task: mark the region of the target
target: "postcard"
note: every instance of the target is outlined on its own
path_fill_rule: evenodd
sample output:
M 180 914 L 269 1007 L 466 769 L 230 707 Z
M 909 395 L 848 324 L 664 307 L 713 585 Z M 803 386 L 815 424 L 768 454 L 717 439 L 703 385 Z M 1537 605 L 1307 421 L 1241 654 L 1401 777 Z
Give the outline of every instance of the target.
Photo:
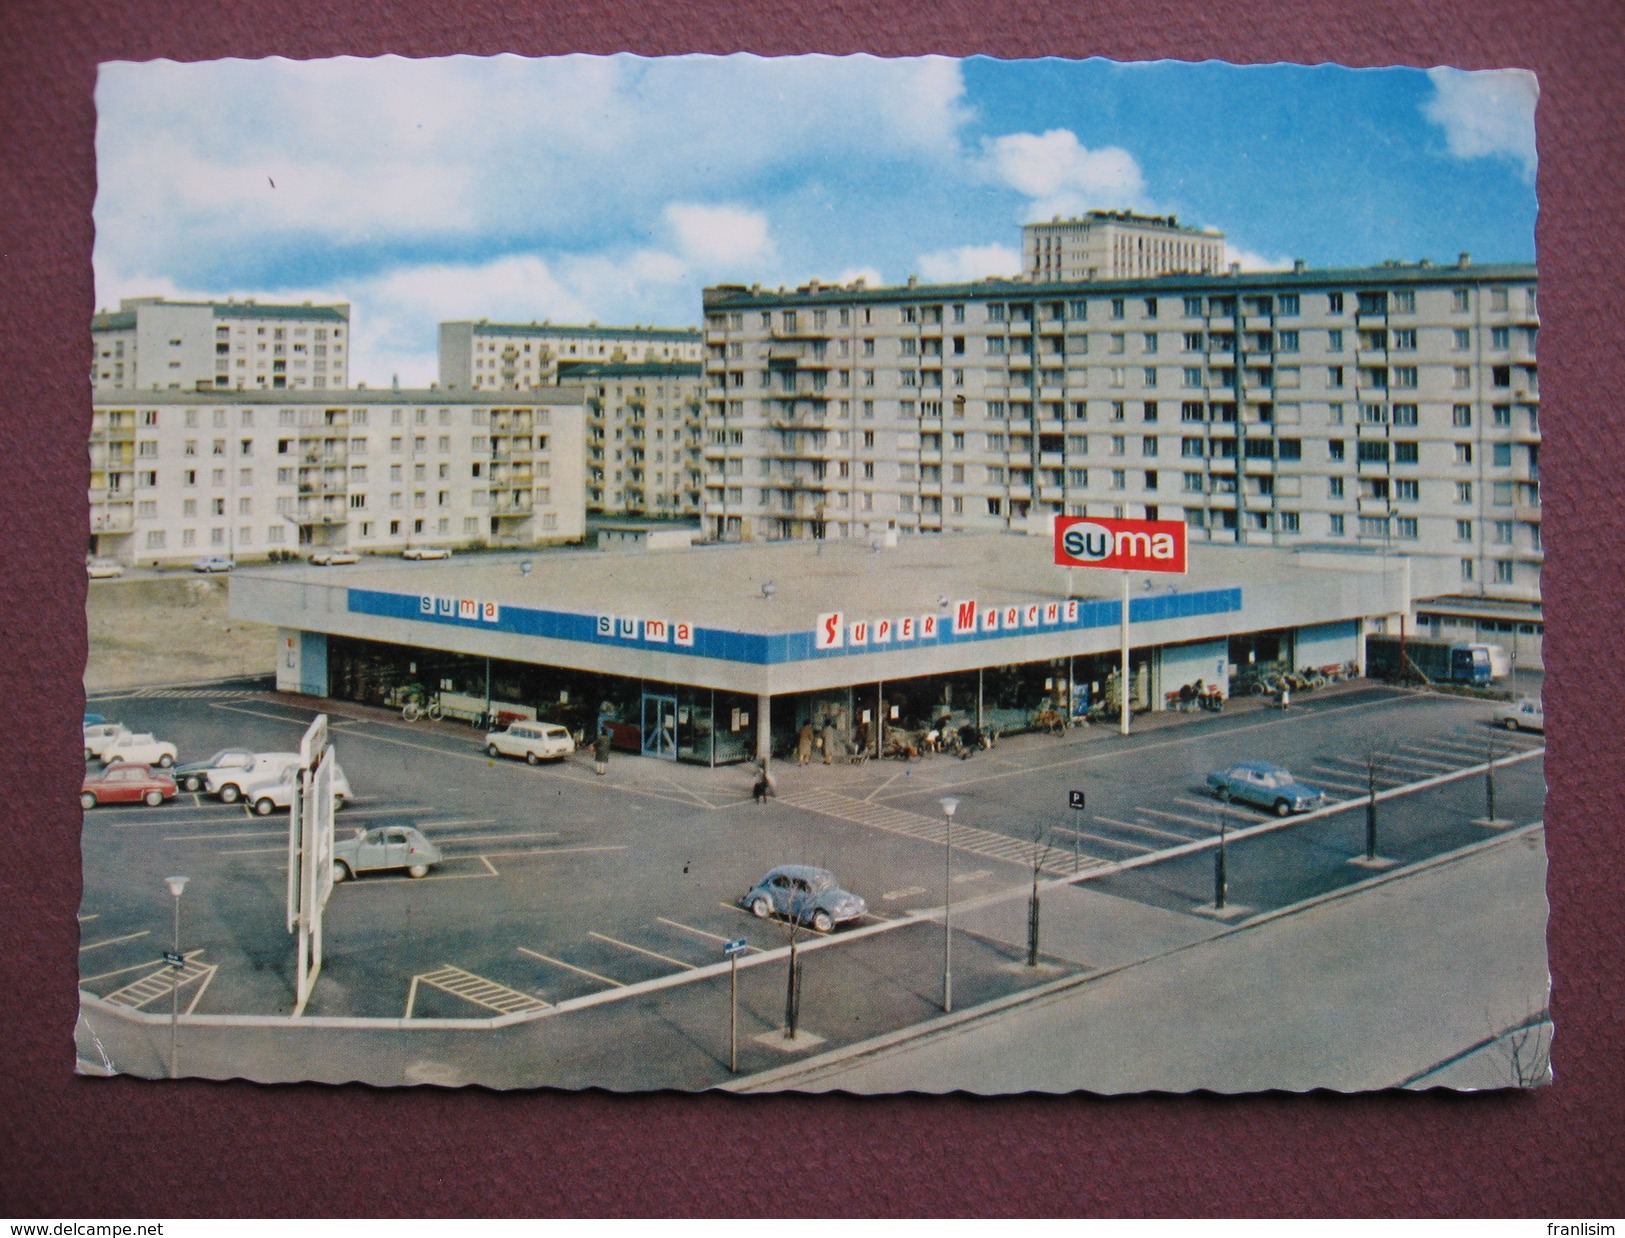
M 1551 1079 L 1546 924 L 1534 75 L 1524 71 L 1034 60 L 610 56 L 106 63 L 99 74 L 87 549 L 89 600 L 78 1065 L 84 1075 L 610 1090 L 1078 1093 L 1535 1087 Z

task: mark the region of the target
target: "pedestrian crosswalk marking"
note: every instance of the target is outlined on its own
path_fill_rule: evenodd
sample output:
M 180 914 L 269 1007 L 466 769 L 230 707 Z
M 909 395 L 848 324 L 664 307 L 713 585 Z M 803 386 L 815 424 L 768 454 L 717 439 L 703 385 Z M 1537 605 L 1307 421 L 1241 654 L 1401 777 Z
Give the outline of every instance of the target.
M 941 845 L 947 837 L 946 823 L 942 817 L 923 815 L 854 798 L 829 790 L 816 789 L 780 795 L 781 803 L 879 830 Z M 956 823 L 952 830 L 953 849 L 1032 869 L 1035 843 L 1028 839 L 1017 838 Z M 1041 856 L 1040 870 L 1056 876 L 1074 872 L 1071 855 L 1063 857 L 1052 847 L 1051 855 Z M 1100 865 L 1107 861 L 1084 857 Z
M 104 999 L 108 1003 L 133 1009 L 141 1009 L 162 997 L 170 994 L 201 978 L 207 982 L 217 970 L 217 966 L 199 962 L 200 950 L 186 956 L 185 966 L 173 968 L 165 964 L 137 980 L 107 995 Z
M 501 1014 L 526 1013 L 549 1008 L 551 1004 L 541 999 L 450 965 L 443 965 L 438 970 L 412 976 L 406 1017 L 411 1018 L 417 987 L 420 983 L 436 988 L 474 1004 Z

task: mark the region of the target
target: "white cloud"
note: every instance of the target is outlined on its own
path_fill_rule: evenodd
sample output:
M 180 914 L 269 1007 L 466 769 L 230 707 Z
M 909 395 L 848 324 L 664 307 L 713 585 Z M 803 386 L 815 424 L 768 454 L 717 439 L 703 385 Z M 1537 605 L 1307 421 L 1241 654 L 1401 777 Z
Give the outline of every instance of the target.
M 870 288 L 885 287 L 885 281 L 880 271 L 871 266 L 844 269 L 837 278 L 835 282 L 840 285 L 848 285 L 861 280 Z
M 1422 106 L 1424 117 L 1444 130 L 1450 154 L 1460 159 L 1503 156 L 1519 162 L 1527 180 L 1533 177 L 1536 165 L 1534 116 L 1539 86 L 1534 74 L 1525 70 L 1468 71 L 1437 67 L 1427 73 L 1436 93 Z
M 676 235 L 679 249 L 684 258 L 697 263 L 721 265 L 733 264 L 746 265 L 758 263 L 772 256 L 773 248 L 765 215 L 742 207 L 672 203 L 665 208 L 664 216 Z
M 1227 240 L 1225 244 L 1225 261 L 1227 265 L 1239 265 L 1242 271 L 1273 271 L 1290 270 L 1293 265 L 1293 259 L 1285 257 L 1268 257 L 1255 252 L 1237 247 Z
M 1142 171 L 1132 154 L 1117 146 L 1092 150 L 1082 145 L 1071 130 L 1053 129 L 1042 134 L 1016 133 L 982 141 L 983 172 L 1029 198 L 1026 220 L 1046 219 L 1056 215 L 1075 216 L 1088 210 L 1141 205 L 1146 190 Z
M 1021 272 L 1021 255 L 1017 249 L 1007 246 L 993 244 L 982 246 L 964 246 L 921 255 L 918 260 L 919 271 L 923 278 L 932 282 L 975 282 L 990 276 L 1015 276 Z

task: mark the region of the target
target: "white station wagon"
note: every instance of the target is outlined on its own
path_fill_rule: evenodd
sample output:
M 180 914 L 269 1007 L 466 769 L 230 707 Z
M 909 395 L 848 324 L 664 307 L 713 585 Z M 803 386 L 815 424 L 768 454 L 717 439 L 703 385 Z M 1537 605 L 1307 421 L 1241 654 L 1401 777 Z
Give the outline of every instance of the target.
M 516 722 L 506 730 L 491 732 L 486 737 L 486 751 L 490 757 L 502 756 L 521 757 L 533 766 L 544 760 L 561 760 L 571 755 L 575 750 L 574 740 L 566 728 L 556 723 L 528 722 Z

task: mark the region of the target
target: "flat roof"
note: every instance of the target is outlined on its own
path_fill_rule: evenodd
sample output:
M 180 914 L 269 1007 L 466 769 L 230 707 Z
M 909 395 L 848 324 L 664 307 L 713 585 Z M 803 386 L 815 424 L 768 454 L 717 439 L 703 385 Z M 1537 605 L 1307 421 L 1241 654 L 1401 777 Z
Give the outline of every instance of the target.
M 837 611 L 853 616 L 941 612 L 963 600 L 973 599 L 986 608 L 1068 597 L 1114 601 L 1121 595 L 1118 572 L 1074 569 L 1068 595 L 1066 569 L 1054 565 L 1051 537 L 1005 533 L 901 537 L 895 547 L 843 540 L 703 545 L 655 554 L 637 549 L 545 550 L 474 555 L 420 563 L 377 557 L 352 566 L 295 568 L 324 584 L 385 593 L 475 598 L 509 608 L 533 608 L 593 615 L 661 615 L 710 629 L 766 635 L 809 631 L 821 615 Z M 1306 565 L 1291 548 L 1192 545 L 1189 573 L 1183 576 L 1136 573 L 1130 581 L 1135 598 L 1219 590 L 1244 583 L 1250 588 L 1302 581 L 1308 573 L 1332 571 Z M 1381 571 L 1381 558 L 1370 554 L 1370 570 Z M 285 580 L 289 568 L 269 569 Z
M 1396 286 L 1528 281 L 1538 278 L 1535 264 L 1394 264 L 1363 267 L 1211 273 L 1177 273 L 1127 278 L 1043 282 L 999 276 L 975 282 L 864 287 L 836 283 L 792 289 L 720 285 L 703 288 L 701 301 L 706 312 L 761 306 L 917 301 L 925 299 L 975 299 L 1050 300 L 1085 294 L 1156 293 L 1175 295 L 1185 291 L 1216 295 L 1292 291 L 1307 289 L 1381 290 Z
M 544 335 L 562 338 L 591 339 L 611 337 L 696 343 L 700 340 L 699 328 L 692 327 L 569 325 L 548 323 L 500 323 L 483 320 L 452 320 L 441 323 L 441 327 L 470 326 L 476 333 L 494 335 L 538 336 Z
M 141 390 L 137 389 L 99 389 L 92 394 L 94 407 L 122 407 L 162 404 L 203 405 L 305 405 L 327 407 L 454 404 L 493 408 L 517 405 L 576 405 L 585 402 L 585 388 L 578 384 L 560 384 L 519 391 L 482 391 L 471 388 L 442 387 L 429 389 L 381 388 L 234 388 Z

